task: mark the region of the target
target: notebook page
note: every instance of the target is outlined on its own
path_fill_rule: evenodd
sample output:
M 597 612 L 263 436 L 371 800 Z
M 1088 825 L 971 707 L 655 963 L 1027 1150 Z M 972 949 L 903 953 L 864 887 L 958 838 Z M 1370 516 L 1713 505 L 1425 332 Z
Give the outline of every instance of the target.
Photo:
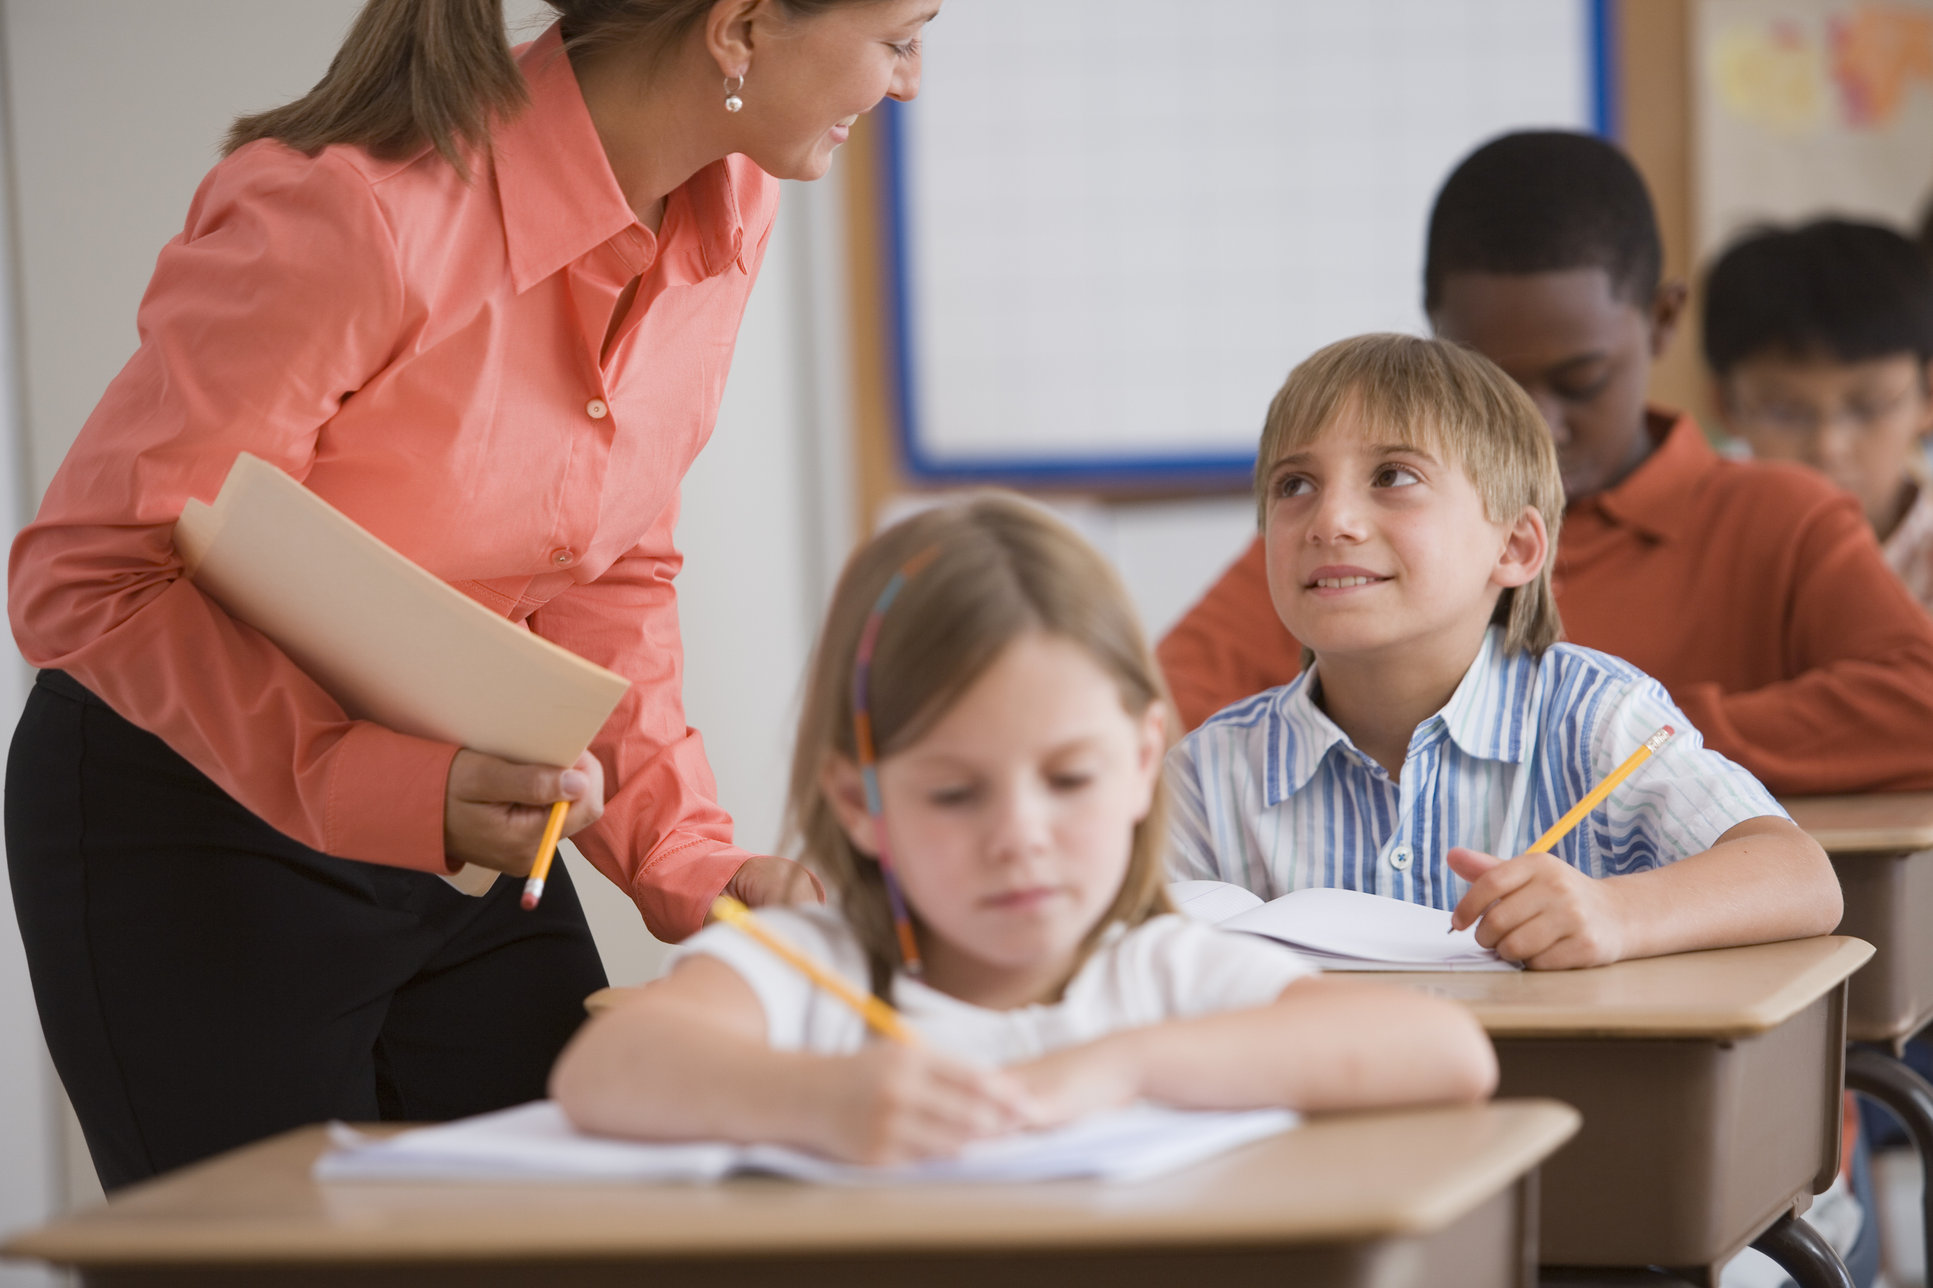
M 1195 920 L 1211 923 L 1219 923 L 1249 910 L 1262 907 L 1265 901 L 1244 887 L 1230 883 L 1210 880 L 1190 880 L 1169 883 L 1168 893 L 1181 914 Z
M 410 1130 L 388 1138 L 367 1137 L 340 1123 L 331 1124 L 332 1149 L 318 1159 L 313 1174 L 320 1180 L 402 1180 L 500 1182 L 543 1181 L 707 1181 L 722 1178 L 738 1163 L 740 1148 L 725 1143 L 648 1143 L 601 1137 L 579 1132 L 552 1101 L 540 1101 L 452 1122 Z
M 1092 1116 L 1055 1130 L 977 1142 L 957 1157 L 890 1167 L 853 1166 L 780 1146 L 739 1146 L 722 1143 L 649 1143 L 593 1136 L 576 1130 L 553 1101 L 543 1101 L 377 1140 L 340 1124 L 332 1125 L 333 1148 L 318 1160 L 313 1174 L 323 1181 L 385 1180 L 481 1182 L 575 1181 L 712 1182 L 734 1171 L 765 1172 L 813 1182 L 845 1185 L 928 1182 L 998 1183 L 1077 1178 L 1131 1180 L 1167 1172 L 1293 1127 L 1300 1119 L 1290 1110 L 1263 1110 L 1241 1113 L 1200 1113 L 1143 1105 Z
M 889 1167 L 870 1167 L 839 1163 L 794 1150 L 761 1146 L 747 1150 L 746 1166 L 823 1184 L 866 1184 L 919 1182 L 1008 1183 L 1080 1178 L 1126 1181 L 1162 1174 L 1294 1127 L 1300 1118 L 1293 1111 L 1276 1109 L 1231 1113 L 1185 1111 L 1145 1104 L 1091 1116 L 1051 1131 L 1014 1135 L 970 1144 L 957 1157 Z
M 1328 969 L 1505 970 L 1517 968 L 1476 943 L 1474 928 L 1451 933 L 1449 912 L 1393 898 L 1344 889 L 1312 888 L 1293 892 L 1221 923 L 1222 928 L 1258 934 L 1290 943 Z

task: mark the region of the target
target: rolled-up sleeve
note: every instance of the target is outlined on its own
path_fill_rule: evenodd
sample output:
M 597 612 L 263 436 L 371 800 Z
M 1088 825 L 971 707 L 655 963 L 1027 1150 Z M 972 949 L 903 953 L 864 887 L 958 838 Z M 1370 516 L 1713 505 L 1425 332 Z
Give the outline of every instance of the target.
M 644 539 L 598 578 L 552 599 L 531 618 L 533 631 L 632 680 L 632 685 L 591 746 L 613 791 L 600 821 L 572 838 L 589 860 L 635 899 L 653 935 L 675 942 L 699 929 L 713 900 L 749 855 L 732 844 L 732 819 L 717 803 L 716 787 L 698 731 L 686 726 L 682 700 L 683 661 L 674 579 L 683 562 L 672 541 L 679 507 L 675 499 L 654 522 Z

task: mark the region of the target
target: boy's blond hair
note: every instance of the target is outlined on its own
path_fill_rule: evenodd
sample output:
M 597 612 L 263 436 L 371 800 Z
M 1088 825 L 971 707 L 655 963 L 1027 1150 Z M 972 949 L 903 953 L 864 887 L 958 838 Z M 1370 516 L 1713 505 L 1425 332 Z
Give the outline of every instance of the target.
M 1450 342 L 1379 332 L 1338 342 L 1319 350 L 1297 366 L 1269 405 L 1254 475 L 1259 525 L 1265 526 L 1270 502 L 1269 477 L 1277 460 L 1312 443 L 1347 407 L 1378 440 L 1425 450 L 1461 468 L 1472 482 L 1492 523 L 1510 524 L 1529 506 L 1543 517 L 1550 541 L 1543 566 L 1533 581 L 1502 591 L 1493 620 L 1506 626 L 1506 649 L 1539 654 L 1562 636 L 1551 581 L 1565 496 L 1555 449 L 1543 418 L 1525 392 L 1486 357 Z
M 1137 719 L 1168 696 L 1126 591 L 1107 562 L 1072 529 L 1036 505 L 1010 494 L 989 493 L 919 513 L 886 530 L 853 554 L 839 579 L 810 667 L 791 771 L 787 816 L 788 839 L 823 879 L 866 952 L 874 991 L 884 997 L 899 958 L 890 904 L 878 863 L 852 845 L 822 789 L 822 776 L 831 758 L 856 759 L 852 703 L 855 656 L 865 624 L 888 581 L 917 557 L 924 559 L 899 590 L 879 627 L 868 674 L 868 713 L 877 754 L 882 760 L 918 741 L 1018 637 L 1035 632 L 1064 639 L 1080 647 L 1115 682 L 1124 710 Z M 1083 943 L 1082 959 L 1107 927 L 1117 921 L 1135 925 L 1172 908 L 1165 891 L 1165 793 L 1158 784 L 1150 811 L 1134 828 L 1129 866 L 1120 892 Z

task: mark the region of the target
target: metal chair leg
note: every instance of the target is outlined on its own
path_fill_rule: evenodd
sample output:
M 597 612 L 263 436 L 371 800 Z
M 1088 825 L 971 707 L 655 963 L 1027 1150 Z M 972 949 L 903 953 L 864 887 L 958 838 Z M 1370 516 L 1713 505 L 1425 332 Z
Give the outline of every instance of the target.
M 1826 1240 L 1804 1220 L 1789 1214 L 1783 1217 L 1754 1241 L 1752 1247 L 1771 1258 L 1790 1275 L 1799 1288 L 1854 1288 L 1849 1273 Z
M 1922 1238 L 1928 1266 L 1933 1267 L 1933 1086 L 1902 1060 L 1878 1048 L 1852 1044 L 1847 1050 L 1844 1081 L 1848 1089 L 1873 1099 L 1893 1114 L 1903 1125 L 1920 1158 L 1922 1174 Z

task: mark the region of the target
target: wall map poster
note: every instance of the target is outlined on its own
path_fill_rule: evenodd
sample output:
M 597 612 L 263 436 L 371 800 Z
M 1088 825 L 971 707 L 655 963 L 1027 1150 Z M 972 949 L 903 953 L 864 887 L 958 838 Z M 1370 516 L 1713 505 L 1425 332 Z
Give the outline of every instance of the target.
M 1767 220 L 1785 222 L 1836 212 L 1916 228 L 1933 198 L 1933 0 L 1703 0 L 1696 8 L 1694 85 L 1698 254 L 1702 262 L 1744 227 Z

